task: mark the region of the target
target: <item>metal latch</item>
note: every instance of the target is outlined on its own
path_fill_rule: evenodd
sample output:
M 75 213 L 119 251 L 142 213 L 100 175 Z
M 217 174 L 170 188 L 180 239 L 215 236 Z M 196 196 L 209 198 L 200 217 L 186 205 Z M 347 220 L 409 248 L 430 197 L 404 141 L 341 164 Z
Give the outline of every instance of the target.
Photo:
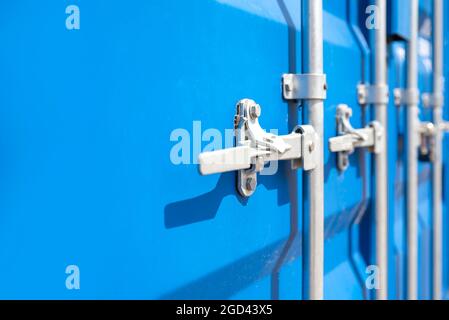
M 389 100 L 389 87 L 386 85 L 373 85 L 359 84 L 357 87 L 357 91 L 358 101 L 360 105 L 377 104 L 388 104 Z
M 377 154 L 382 151 L 382 145 L 381 143 L 384 136 L 384 131 L 382 126 L 376 121 L 373 122 L 365 128 L 359 129 L 354 129 L 350 122 L 350 118 L 352 115 L 352 109 L 346 105 L 342 104 L 337 107 L 337 116 L 336 114 L 338 136 L 329 139 L 329 148 L 331 152 L 338 153 L 337 158 L 337 165 L 340 171 L 345 171 L 349 166 L 349 156 L 353 153 L 356 148 L 369 148 L 370 151 Z
M 235 139 L 235 147 L 216 151 L 200 153 L 199 158 L 199 170 L 202 175 L 221 173 L 234 171 L 238 171 L 238 189 L 241 195 L 247 197 L 251 196 L 255 192 L 257 185 L 257 174 L 261 172 L 264 168 L 266 163 L 273 161 L 286 160 L 293 160 L 292 165 L 296 168 L 299 164 L 306 171 L 313 170 L 316 166 L 316 160 L 319 141 L 318 137 L 313 128 L 307 125 L 297 127 L 291 134 L 280 136 L 268 133 L 261 127 L 258 120 L 261 114 L 261 107 L 254 101 L 249 99 L 245 99 L 238 102 L 237 107 L 237 112 L 234 119 Z
M 325 74 L 284 74 L 282 80 L 283 78 L 283 95 L 284 99 L 289 100 L 303 100 L 307 99 L 316 100 L 325 100 L 327 97 L 327 82 Z
M 435 138 L 437 131 L 435 125 L 431 122 L 420 122 L 418 127 L 419 141 L 419 151 L 418 155 L 420 160 L 424 162 L 429 162 L 433 161 L 434 157 Z

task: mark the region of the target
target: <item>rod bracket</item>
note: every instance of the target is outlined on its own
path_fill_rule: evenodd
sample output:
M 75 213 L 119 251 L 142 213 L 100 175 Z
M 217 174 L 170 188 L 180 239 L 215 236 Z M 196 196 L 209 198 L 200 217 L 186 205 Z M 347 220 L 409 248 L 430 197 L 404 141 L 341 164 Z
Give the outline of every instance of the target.
M 234 119 L 235 141 L 235 147 L 216 151 L 200 153 L 199 158 L 199 170 L 202 175 L 207 175 L 228 172 L 237 171 L 239 193 L 245 197 L 250 197 L 256 191 L 258 174 L 265 168 L 265 164 L 272 161 L 291 160 L 293 169 L 301 167 L 307 172 L 316 168 L 319 145 L 319 137 L 311 125 L 298 126 L 291 134 L 278 136 L 267 132 L 260 126 L 259 119 L 261 112 L 261 107 L 254 100 L 244 99 L 237 103 L 237 111 Z
M 382 152 L 382 140 L 384 136 L 384 130 L 380 123 L 376 121 L 370 123 L 367 127 L 360 129 L 354 129 L 350 123 L 350 119 L 352 115 L 352 110 L 349 106 L 342 104 L 337 107 L 336 122 L 337 120 L 337 130 L 338 136 L 329 139 L 329 148 L 331 152 L 337 153 L 337 166 L 340 171 L 346 171 L 349 166 L 349 156 L 354 152 L 356 148 L 368 148 L 370 152 L 377 154 Z
M 357 87 L 357 94 L 359 105 L 380 104 L 389 104 L 389 87 L 386 85 L 375 85 L 359 84 Z
M 283 74 L 282 80 L 283 96 L 285 100 L 325 100 L 327 97 L 327 82 L 325 74 Z
M 440 94 L 428 93 L 423 93 L 421 97 L 423 104 L 424 107 L 427 108 L 435 108 L 440 107 L 444 105 L 444 95 Z
M 419 105 L 420 101 L 420 91 L 417 89 L 404 89 L 396 88 L 393 93 L 394 97 L 394 103 L 396 106 L 407 105 L 405 106 L 415 105 Z

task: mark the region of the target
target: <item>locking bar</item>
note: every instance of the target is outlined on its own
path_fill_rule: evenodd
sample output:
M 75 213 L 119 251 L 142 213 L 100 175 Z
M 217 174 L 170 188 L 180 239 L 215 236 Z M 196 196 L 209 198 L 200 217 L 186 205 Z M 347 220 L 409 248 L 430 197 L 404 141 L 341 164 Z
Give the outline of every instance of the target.
M 289 100 L 325 100 L 327 97 L 327 82 L 325 74 L 284 74 L 282 79 L 283 87 L 283 95 L 284 99 Z
M 397 106 L 405 105 L 408 106 L 415 106 L 419 104 L 420 100 L 420 93 L 418 89 L 403 89 L 398 88 L 394 89 L 394 104 Z
M 352 115 L 352 109 L 346 105 L 342 104 L 337 107 L 337 116 L 336 114 L 338 136 L 329 139 L 329 148 L 331 152 L 337 153 L 337 165 L 340 171 L 345 171 L 349 166 L 349 156 L 354 152 L 356 148 L 369 148 L 370 151 L 376 154 L 380 153 L 382 150 L 383 128 L 379 123 L 375 121 L 365 128 L 359 129 L 354 129 L 350 122 L 350 118 Z
M 389 87 L 386 85 L 375 85 L 359 84 L 357 87 L 357 91 L 358 101 L 360 105 L 379 104 L 388 104 L 389 100 Z
M 266 163 L 271 161 L 292 160 L 292 166 L 297 169 L 300 165 L 306 172 L 316 168 L 318 137 L 312 127 L 307 125 L 297 127 L 291 134 L 280 136 L 268 133 L 261 127 L 258 120 L 261 114 L 261 107 L 254 101 L 247 98 L 238 102 L 237 107 L 237 112 L 234 118 L 235 140 L 235 147 L 222 150 L 200 153 L 199 158 L 199 170 L 202 175 L 207 175 L 234 171 L 238 171 L 238 190 L 242 196 L 249 197 L 255 192 L 257 185 L 257 174 L 263 170 Z
M 444 105 L 444 95 L 440 94 L 427 93 L 423 93 L 421 97 L 423 104 L 424 107 L 429 108 L 433 108 L 440 107 Z

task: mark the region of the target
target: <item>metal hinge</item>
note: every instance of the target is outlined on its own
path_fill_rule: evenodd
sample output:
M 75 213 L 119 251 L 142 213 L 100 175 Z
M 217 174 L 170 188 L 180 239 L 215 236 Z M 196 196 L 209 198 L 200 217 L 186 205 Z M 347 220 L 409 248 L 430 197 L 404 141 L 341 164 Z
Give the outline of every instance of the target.
M 382 152 L 382 140 L 384 136 L 384 131 L 382 126 L 377 121 L 373 122 L 365 128 L 359 129 L 354 129 L 350 122 L 350 118 L 352 115 L 352 109 L 346 105 L 342 104 L 337 107 L 337 116 L 336 114 L 338 136 L 329 139 L 329 148 L 331 152 L 338 153 L 337 158 L 337 165 L 340 171 L 345 171 L 349 166 L 349 155 L 353 153 L 356 148 L 369 148 L 370 151 L 376 154 Z
M 396 88 L 398 89 L 394 89 L 394 102 L 396 106 L 407 105 L 418 105 L 420 102 L 420 93 L 418 89 L 404 89 Z
M 297 127 L 291 134 L 280 136 L 268 133 L 261 127 L 258 120 L 261 114 L 261 107 L 255 101 L 248 99 L 244 99 L 237 103 L 237 112 L 234 119 L 235 137 L 235 147 L 227 149 L 210 152 L 201 153 L 199 156 L 199 170 L 202 175 L 221 173 L 234 171 L 238 171 L 238 189 L 241 195 L 247 197 L 251 196 L 255 192 L 257 185 L 257 174 L 263 170 L 267 162 L 283 160 L 292 160 L 292 166 L 295 168 L 301 165 L 305 171 L 313 170 L 316 166 L 317 160 L 317 152 L 319 145 L 319 140 L 317 135 L 312 127 L 307 125 Z
M 284 74 L 282 80 L 283 78 L 283 95 L 284 99 L 289 100 L 303 100 L 307 99 L 314 100 L 325 100 L 327 97 L 327 89 L 326 74 Z
M 357 91 L 358 101 L 360 105 L 377 104 L 389 104 L 389 87 L 386 85 L 373 85 L 359 84 L 357 87 Z

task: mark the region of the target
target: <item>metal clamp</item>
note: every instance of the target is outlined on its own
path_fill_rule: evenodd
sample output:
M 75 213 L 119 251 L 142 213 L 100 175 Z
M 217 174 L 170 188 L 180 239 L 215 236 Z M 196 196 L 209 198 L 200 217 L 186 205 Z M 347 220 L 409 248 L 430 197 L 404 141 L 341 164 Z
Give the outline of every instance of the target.
M 444 94 L 443 96 L 442 94 L 436 95 L 432 93 L 423 93 L 421 97 L 422 98 L 423 106 L 426 108 L 440 107 L 444 105 Z
M 345 171 L 349 166 L 349 156 L 353 153 L 356 148 L 369 148 L 370 151 L 376 154 L 380 153 L 382 150 L 382 140 L 384 136 L 384 131 L 382 126 L 376 121 L 373 122 L 365 128 L 359 129 L 354 129 L 350 122 L 350 118 L 352 115 L 352 109 L 346 105 L 342 104 L 337 107 L 337 116 L 336 114 L 338 136 L 329 139 L 329 148 L 331 152 L 338 153 L 337 158 L 337 164 L 340 171 Z
M 418 89 L 404 89 L 396 88 L 398 89 L 394 89 L 394 103 L 396 106 L 407 105 L 418 105 L 420 102 L 420 93 Z
M 357 87 L 357 91 L 358 101 L 360 105 L 377 104 L 388 104 L 389 100 L 389 87 L 386 85 L 371 85 L 359 84 Z
M 327 97 L 327 82 L 325 74 L 284 74 L 282 80 L 283 78 L 283 95 L 284 99 L 289 100 L 303 100 L 307 99 L 314 100 L 325 100 Z
M 251 196 L 255 192 L 257 185 L 257 174 L 263 170 L 267 162 L 283 160 L 293 160 L 292 164 L 295 168 L 301 165 L 305 171 L 313 170 L 316 166 L 317 154 L 319 140 L 317 135 L 312 127 L 307 125 L 297 127 L 290 135 L 279 136 L 268 133 L 260 126 L 258 118 L 261 116 L 261 107 L 253 100 L 245 99 L 238 102 L 237 107 L 237 112 L 234 119 L 235 139 L 235 147 L 227 149 L 210 152 L 204 152 L 199 155 L 199 170 L 202 175 L 221 173 L 234 171 L 238 171 L 238 189 L 241 195 L 247 197 Z

